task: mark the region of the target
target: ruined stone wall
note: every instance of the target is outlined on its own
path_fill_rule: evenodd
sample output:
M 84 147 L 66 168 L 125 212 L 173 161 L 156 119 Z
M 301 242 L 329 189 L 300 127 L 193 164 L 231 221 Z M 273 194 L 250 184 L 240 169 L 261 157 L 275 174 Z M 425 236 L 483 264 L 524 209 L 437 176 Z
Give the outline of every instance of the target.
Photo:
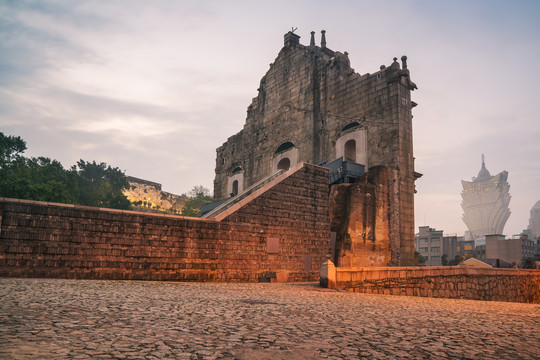
M 399 264 L 400 248 L 398 223 L 399 224 L 397 196 L 395 192 L 394 185 L 397 180 L 397 170 L 381 166 L 372 168 L 369 175 L 361 177 L 353 184 L 343 184 L 331 186 L 330 199 L 331 230 L 336 233 L 336 246 L 334 263 L 340 267 L 395 266 Z
M 156 215 L 133 212 L 0 198 L 0 276 L 111 279 L 228 281 L 256 281 L 269 275 L 280 275 L 282 280 L 305 281 L 317 279 L 320 265 L 330 252 L 330 238 L 328 218 L 326 173 L 318 167 L 306 165 L 255 200 L 222 222 L 167 215 Z M 304 216 L 296 219 L 300 207 Z
M 327 48 L 326 43 L 316 46 L 314 40 L 310 46 L 300 45 L 298 36 L 289 32 L 285 37 L 285 45 L 260 82 L 258 93 L 248 108 L 247 118 L 243 130 L 232 136 L 217 150 L 214 195 L 216 199 L 227 198 L 227 181 L 234 169 L 241 168 L 244 172 L 244 189 L 271 173 L 274 158 L 284 154 L 276 153 L 281 143 L 291 142 L 298 153 L 298 162 L 318 163 L 326 160 L 331 161 L 336 158 L 338 139 L 355 131 L 367 131 L 367 169 L 376 166 L 386 166 L 397 170 L 398 179 L 395 185 L 398 239 L 401 255 L 397 258 L 400 265 L 414 265 L 414 173 L 412 138 L 412 108 L 415 104 L 411 101 L 410 92 L 416 87 L 410 80 L 405 56 L 400 66 L 396 58 L 390 66 L 383 66 L 373 74 L 360 75 L 351 68 L 347 54 Z
M 540 304 L 540 270 L 508 269 L 482 269 L 463 266 L 445 267 L 408 267 L 352 268 L 337 268 L 325 266 L 325 270 L 329 269 L 335 274 L 321 274 L 329 287 L 361 293 L 446 298 L 497 301 L 519 302 Z
M 135 202 L 134 209 L 138 211 L 165 211 L 171 213 L 181 213 L 187 198 L 185 195 L 177 195 L 163 191 L 161 185 L 161 184 L 129 176 L 127 177 L 130 187 L 122 192 L 133 205 Z

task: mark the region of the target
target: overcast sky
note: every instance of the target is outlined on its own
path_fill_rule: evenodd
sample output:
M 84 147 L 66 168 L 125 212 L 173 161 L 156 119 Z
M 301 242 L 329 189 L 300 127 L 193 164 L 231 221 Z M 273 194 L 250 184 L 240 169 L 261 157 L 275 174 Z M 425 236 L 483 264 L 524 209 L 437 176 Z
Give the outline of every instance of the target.
M 414 142 L 417 171 L 425 175 L 417 181 L 416 223 L 461 235 L 466 228 L 461 219 L 461 179 L 469 180 L 479 172 L 482 152 L 492 176 L 506 169 L 509 173 L 512 214 L 504 230 L 507 235 L 517 234 L 527 226 L 531 207 L 540 199 L 540 71 L 536 69 L 540 60 L 540 1 L 401 1 L 154 1 L 140 0 L 112 1 L 36 1 L 0 1 L 0 132 L 21 137 L 28 142 L 27 156 L 46 156 L 58 160 L 67 168 L 80 160 L 104 162 L 124 170 L 126 174 L 160 183 L 165 191 L 181 194 L 200 184 L 212 190 L 215 164 L 215 149 L 243 127 L 247 109 L 261 80 L 283 45 L 283 35 L 294 26 L 302 44 L 309 44 L 310 31 L 316 31 L 319 45 L 321 29 L 327 31 L 327 46 L 333 50 L 348 51 L 352 67 L 360 74 L 376 72 L 381 64 L 390 65 L 393 57 L 407 56 L 412 79 L 419 87 L 411 96 L 420 105 L 413 110 Z

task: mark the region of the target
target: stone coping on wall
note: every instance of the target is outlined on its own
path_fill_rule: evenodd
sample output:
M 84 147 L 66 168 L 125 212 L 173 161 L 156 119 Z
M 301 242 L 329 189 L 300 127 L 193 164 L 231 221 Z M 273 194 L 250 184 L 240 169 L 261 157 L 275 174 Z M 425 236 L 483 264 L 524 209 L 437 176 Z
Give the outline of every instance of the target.
M 367 267 L 357 268 L 335 267 L 332 261 L 328 260 L 321 265 L 320 278 L 320 284 L 324 287 L 363 293 L 449 298 L 470 299 L 477 300 L 540 303 L 540 270 L 524 269 L 477 268 L 469 266 L 431 267 Z
M 338 282 L 343 281 L 358 281 L 376 279 L 383 279 L 396 277 L 403 278 L 410 278 L 460 275 L 489 275 L 494 276 L 499 275 L 510 276 L 533 275 L 540 276 L 540 270 L 512 268 L 478 268 L 470 266 L 441 266 L 425 267 L 418 266 L 414 267 L 364 267 L 360 268 L 344 267 L 340 267 L 336 268 L 336 279 Z
M 107 208 L 78 205 L 59 203 L 30 200 L 0 197 L 0 202 L 7 202 L 29 204 L 42 205 L 46 206 L 49 205 L 53 206 L 77 209 L 84 210 L 88 210 L 104 212 L 127 214 L 138 215 L 143 215 L 146 217 L 155 217 L 181 219 L 186 219 L 198 221 L 215 222 L 215 220 L 211 219 L 206 219 L 194 217 L 190 217 L 178 215 L 168 214 L 164 214 L 145 212 L 136 211 L 132 210 L 124 210 Z

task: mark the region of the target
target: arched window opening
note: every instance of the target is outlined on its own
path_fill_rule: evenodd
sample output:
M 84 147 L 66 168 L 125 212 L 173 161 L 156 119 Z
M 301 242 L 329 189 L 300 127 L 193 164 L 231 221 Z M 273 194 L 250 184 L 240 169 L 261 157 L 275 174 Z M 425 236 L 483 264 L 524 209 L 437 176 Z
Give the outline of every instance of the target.
M 352 139 L 348 140 L 345 144 L 344 154 L 345 160 L 346 161 L 356 162 L 356 141 Z
M 283 152 L 292 148 L 295 147 L 294 143 L 293 143 L 289 141 L 282 143 L 277 149 L 274 154 L 277 154 Z
M 290 161 L 288 158 L 284 158 L 280 160 L 277 166 L 278 171 L 279 170 L 282 170 L 287 171 L 290 167 Z
M 343 132 L 350 129 L 360 126 L 361 125 L 357 122 L 354 122 L 350 123 L 344 127 L 343 128 L 341 131 Z
M 240 172 L 242 171 L 241 167 L 237 167 L 235 168 L 234 168 L 231 174 L 235 174 Z
M 238 194 L 238 187 L 239 185 L 238 180 L 234 180 L 233 184 L 232 185 L 232 195 L 235 196 Z

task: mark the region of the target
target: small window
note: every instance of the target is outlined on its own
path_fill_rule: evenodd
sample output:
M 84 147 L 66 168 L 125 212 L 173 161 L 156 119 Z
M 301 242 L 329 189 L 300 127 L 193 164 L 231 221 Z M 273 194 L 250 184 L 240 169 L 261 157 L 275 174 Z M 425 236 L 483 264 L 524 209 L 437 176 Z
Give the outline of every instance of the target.
M 359 126 L 361 125 L 357 122 L 353 122 L 351 123 L 350 123 L 344 127 L 343 126 L 342 132 Z
M 232 185 L 232 195 L 235 196 L 238 194 L 238 187 L 239 185 L 238 180 L 234 180 L 233 184 Z
M 294 143 L 293 143 L 289 141 L 282 143 L 277 149 L 274 154 L 277 154 L 283 152 L 292 148 L 295 146 Z

